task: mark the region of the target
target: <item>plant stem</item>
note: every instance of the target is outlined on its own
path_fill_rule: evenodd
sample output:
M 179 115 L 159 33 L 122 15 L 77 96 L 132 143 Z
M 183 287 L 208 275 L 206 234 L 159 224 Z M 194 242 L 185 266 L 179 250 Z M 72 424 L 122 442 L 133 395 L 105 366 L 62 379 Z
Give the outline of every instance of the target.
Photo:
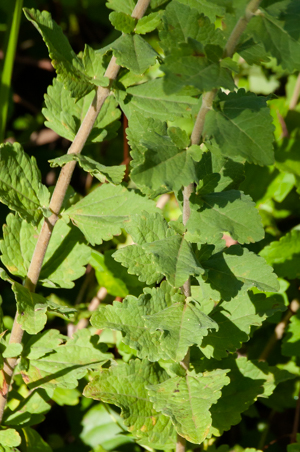
M 230 36 L 226 44 L 224 51 L 223 58 L 233 56 L 236 46 L 242 34 L 246 28 L 248 23 L 254 14 L 262 0 L 251 0 L 247 5 L 244 16 L 239 19 Z M 198 113 L 192 133 L 191 138 L 191 144 L 200 145 L 202 137 L 206 114 L 212 107 L 215 96 L 218 89 L 214 89 L 209 92 L 203 93 L 201 107 Z M 194 190 L 194 184 L 191 184 L 183 188 L 183 224 L 186 225 L 190 215 L 190 206 L 189 199 Z M 177 434 L 176 452 L 185 452 L 185 448 L 186 440 Z M 190 278 L 184 284 L 182 289 L 185 297 L 189 297 L 191 294 Z M 190 358 L 190 352 L 189 349 L 181 365 L 182 367 L 188 370 Z
M 32 292 L 34 292 L 40 273 L 44 258 L 52 233 L 54 227 L 58 219 L 59 213 L 76 164 L 77 162 L 73 161 L 66 164 L 61 171 L 50 202 L 49 209 L 54 213 L 47 219 L 45 219 L 35 248 L 24 285 Z M 95 96 L 77 133 L 68 151 L 68 154 L 79 154 L 82 150 L 92 129 L 98 115 L 106 99 L 110 93 L 110 88 L 98 87 Z M 0 396 L 0 424 L 1 424 L 9 390 L 11 383 L 14 370 L 18 358 L 7 359 L 4 370 L 6 380 L 5 389 L 3 386 Z M 138 0 L 131 17 L 140 19 L 148 8 L 151 0 Z M 116 59 L 113 55 L 104 75 L 111 80 L 116 80 L 120 67 L 116 62 Z M 15 318 L 10 339 L 10 343 L 22 343 L 23 331 L 21 327 L 17 322 Z
M 0 118 L 0 143 L 4 141 L 7 117 L 9 100 L 9 93 L 11 82 L 12 73 L 19 31 L 23 0 L 15 0 L 15 2 L 10 19 L 7 25 L 7 30 L 6 32 L 8 36 L 7 44 L 4 48 L 4 63 L 3 70 L 1 78 L 0 87 L 0 97 L 1 101 Z

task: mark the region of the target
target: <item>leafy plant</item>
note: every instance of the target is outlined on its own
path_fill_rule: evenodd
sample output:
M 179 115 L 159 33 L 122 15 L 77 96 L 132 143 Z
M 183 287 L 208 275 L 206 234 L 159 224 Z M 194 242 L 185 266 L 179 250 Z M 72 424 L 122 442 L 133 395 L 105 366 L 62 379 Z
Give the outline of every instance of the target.
M 252 67 L 268 68 L 286 77 L 299 69 L 300 36 L 297 28 L 300 6 L 296 0 L 235 2 L 186 0 L 109 0 L 110 22 L 121 35 L 99 50 L 88 46 L 76 55 L 63 31 L 47 11 L 24 8 L 25 15 L 42 36 L 57 74 L 47 91 L 43 111 L 46 126 L 72 143 L 66 155 L 50 159 L 50 167 L 62 167 L 55 187 L 50 190 L 44 185 L 35 157 L 30 158 L 19 142 L 0 144 L 0 200 L 10 209 L 0 244 L 2 264 L 0 277 L 11 286 L 16 302 L 16 315 L 10 334 L 4 326 L 1 313 L 0 447 L 4 451 L 52 450 L 33 426 L 43 421 L 53 402 L 76 406 L 81 395 L 85 409 L 92 399 L 102 402 L 84 414 L 82 440 L 96 451 L 128 446 L 132 450 L 201 450 L 225 452 L 229 450 L 224 433 L 242 421 L 242 415 L 257 417 L 256 400 L 275 411 L 294 406 L 295 394 L 299 389 L 299 313 L 298 309 L 299 247 L 298 227 L 282 235 L 274 219 L 290 215 L 289 204 L 276 208 L 292 194 L 298 201 L 299 174 L 297 150 L 299 126 L 289 126 L 289 115 L 298 105 L 294 102 L 290 109 L 278 98 L 251 92 L 245 82 L 243 70 L 250 81 Z M 130 180 L 127 176 L 126 160 L 122 165 L 106 165 L 94 157 L 94 147 L 117 136 L 121 113 L 128 119 L 127 138 L 131 149 Z M 84 275 L 89 264 L 105 294 L 98 292 L 87 309 L 80 309 L 81 291 L 75 304 L 46 290 L 73 289 L 76 280 Z M 82 170 L 98 181 L 84 198 L 68 187 L 77 162 Z M 113 436 L 94 442 L 86 426 L 89 418 L 97 429 L 105 424 Z M 46 325 L 53 315 L 68 323 L 68 335 Z M 264 447 L 268 432 L 266 427 L 259 441 L 239 446 L 250 452 Z M 298 402 L 289 450 L 297 450 Z M 281 355 L 271 356 L 286 326 Z M 169 200 L 164 209 L 158 208 L 164 196 Z M 56 436 L 53 448 L 65 447 Z M 291 125 L 300 119 L 296 109 Z M 283 124 L 291 129 L 282 135 Z M 105 298 L 107 292 L 118 299 Z M 111 426 L 107 414 L 114 418 Z

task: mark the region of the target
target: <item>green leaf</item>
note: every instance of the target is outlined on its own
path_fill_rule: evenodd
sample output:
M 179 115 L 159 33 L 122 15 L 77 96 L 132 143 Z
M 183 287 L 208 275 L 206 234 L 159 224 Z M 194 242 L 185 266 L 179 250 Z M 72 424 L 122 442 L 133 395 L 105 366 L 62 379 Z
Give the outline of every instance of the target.
M 245 357 L 235 358 L 231 356 L 221 361 L 205 360 L 201 363 L 198 359 L 195 365 L 198 371 L 203 372 L 204 369 L 210 371 L 216 367 L 219 369 L 226 369 L 231 384 L 226 385 L 222 390 L 222 396 L 211 409 L 212 423 L 210 430 L 210 434 L 219 436 L 233 425 L 238 424 L 241 420 L 241 413 L 245 411 L 260 397 L 266 398 L 270 396 L 278 384 L 283 381 L 293 378 L 293 375 L 286 371 L 282 371 L 275 367 L 269 367 L 267 363 L 255 360 L 251 361 Z
M 124 221 L 128 220 L 130 216 L 135 214 L 144 209 L 150 212 L 157 210 L 154 202 L 144 198 L 132 190 L 130 191 L 121 186 L 114 186 L 105 184 L 94 190 L 88 195 L 80 201 L 68 209 L 64 214 L 70 218 L 80 229 L 83 233 L 88 241 L 93 245 L 102 243 L 102 240 L 110 240 L 113 236 L 121 233 L 121 229 L 124 225 Z
M 25 342 L 24 349 L 22 355 L 23 357 L 34 360 L 38 360 L 40 358 L 56 349 L 62 343 L 66 336 L 61 335 L 59 331 L 54 329 L 50 329 L 45 331 L 34 336 L 28 338 Z
M 222 253 L 218 253 L 214 255 L 207 261 L 203 265 L 208 272 L 208 281 L 214 290 L 218 290 L 224 300 L 229 300 L 234 297 L 242 290 L 250 289 L 254 286 L 263 291 L 268 292 L 275 292 L 279 290 L 279 284 L 275 274 L 273 273 L 273 269 L 268 265 L 265 260 L 244 248 L 237 245 L 233 245 Z
M 157 130 L 153 131 L 153 120 L 144 118 L 143 123 L 143 130 L 139 131 L 140 137 L 139 142 L 137 135 L 133 148 L 132 156 L 135 158 L 136 153 L 139 152 L 138 161 L 132 161 L 133 168 L 131 174 L 132 181 L 143 191 L 154 196 L 158 193 L 162 193 L 179 190 L 183 186 L 190 184 L 196 180 L 195 165 L 193 158 L 193 154 L 181 144 L 179 146 L 173 141 L 172 136 L 175 128 L 171 128 L 167 129 L 166 123 L 154 122 Z M 136 117 L 130 122 L 129 135 L 130 139 L 135 131 L 137 120 Z
M 197 176 L 199 180 L 196 192 L 202 195 L 214 192 L 219 192 L 232 189 L 237 189 L 239 185 L 244 179 L 244 165 L 228 158 L 214 154 L 208 151 L 209 152 L 203 152 L 197 168 Z
M 29 366 L 27 370 L 22 370 L 22 376 L 29 389 L 40 387 L 53 389 L 57 387 L 72 389 L 76 387 L 79 379 L 83 378 L 86 374 L 88 369 L 99 369 L 103 363 L 112 357 L 111 353 L 106 353 L 107 347 L 103 344 L 99 344 L 99 335 L 92 336 L 90 331 L 86 329 L 78 330 L 70 339 L 63 336 L 65 343 L 59 345 L 53 350 L 40 356 L 37 354 L 29 360 Z M 42 340 L 41 344 L 42 348 L 41 352 L 45 353 L 44 344 L 47 336 L 39 336 Z
M 151 66 L 155 64 L 156 59 L 158 55 L 156 51 L 139 35 L 123 35 L 115 41 L 111 46 L 114 55 L 117 59 L 117 64 L 128 69 L 136 74 L 142 74 Z
M 221 396 L 221 390 L 223 386 L 229 384 L 229 379 L 226 375 L 226 371 L 220 370 L 210 372 L 206 372 L 201 375 L 197 375 L 193 372 L 187 372 L 185 377 L 176 376 L 156 385 L 148 385 L 149 395 L 154 404 L 155 409 L 170 417 L 175 427 L 178 434 L 193 443 L 201 444 L 207 436 L 212 421 L 210 411 L 211 406 L 216 403 Z
M 136 86 L 130 87 L 126 91 L 129 96 L 126 97 L 126 101 L 120 101 L 122 109 L 128 118 L 130 120 L 134 112 L 144 117 L 148 117 L 158 119 L 162 121 L 171 121 L 178 117 L 190 117 L 192 106 L 197 104 L 197 100 L 187 94 L 185 96 L 184 91 L 175 95 L 167 95 L 163 89 L 164 82 L 163 78 L 158 78 Z M 128 103 L 128 97 L 130 100 Z
M 135 6 L 136 2 L 135 0 L 108 0 L 108 1 L 106 4 L 107 8 L 117 11 L 123 12 L 123 13 L 127 14 L 131 14 Z
M 264 97 L 259 97 L 252 93 L 247 93 L 242 89 L 235 93 L 219 93 L 219 98 L 214 104 L 214 110 L 208 112 L 206 116 L 204 128 L 204 134 L 208 148 L 213 152 L 228 157 L 237 157 L 245 159 L 249 162 L 261 165 L 269 165 L 274 162 L 273 149 L 272 143 L 274 127 L 272 124 L 272 119 Z M 213 137 L 210 142 L 210 137 Z
M 167 417 L 157 412 L 149 399 L 146 388 L 147 385 L 154 385 L 165 381 L 168 377 L 165 371 L 159 367 L 158 363 L 151 363 L 136 359 L 127 364 L 123 363 L 112 367 L 108 370 L 103 369 L 99 375 L 95 377 L 93 381 L 88 384 L 84 390 L 85 396 L 116 405 L 121 408 L 121 415 L 124 420 L 124 424 L 135 437 L 141 440 L 142 444 L 144 440 L 150 443 L 152 447 L 159 448 L 174 447 L 175 439 L 175 432 L 171 420 Z
M 19 434 L 16 430 L 9 428 L 10 429 L 0 430 L 0 444 L 3 446 L 15 447 L 20 445 L 21 443 L 21 438 Z
M 276 273 L 281 277 L 291 279 L 295 279 L 300 277 L 300 231 L 296 230 L 293 230 L 286 234 L 278 241 L 274 241 L 260 252 L 260 255 L 266 260 L 268 264 L 273 266 Z
M 67 405 L 70 406 L 74 406 L 78 404 L 79 402 L 79 397 L 81 396 L 81 392 L 80 392 L 76 389 L 71 389 L 61 388 L 57 387 L 54 391 L 53 396 L 51 397 L 54 402 L 61 406 Z
M 144 320 L 146 316 L 151 316 L 163 312 L 175 302 L 184 298 L 179 291 L 171 287 L 167 282 L 163 282 L 159 288 L 145 288 L 144 293 L 138 299 L 132 296 L 126 297 L 122 303 L 114 300 L 113 305 L 104 306 L 100 306 L 97 312 L 94 313 L 91 319 L 92 325 L 97 328 L 102 329 L 106 328 L 121 331 L 123 336 L 122 340 L 124 343 L 137 351 L 137 355 L 141 358 L 147 358 L 151 361 L 157 361 L 160 359 L 170 359 L 170 351 L 165 349 L 162 345 L 163 337 L 161 331 L 153 332 L 148 327 L 148 322 Z
M 135 28 L 135 33 L 140 34 L 145 34 L 150 32 L 156 29 L 160 24 L 163 14 L 163 10 L 159 10 L 159 11 L 151 13 L 150 14 L 146 16 L 141 18 L 138 22 Z
M 129 14 L 127 14 L 123 12 L 113 12 L 109 14 L 109 19 L 115 29 L 121 31 L 122 33 L 126 33 L 129 34 L 133 32 L 136 24 L 136 19 L 135 19 Z
M 156 313 L 152 313 L 144 316 L 146 327 L 149 328 L 150 332 L 154 332 L 158 330 L 162 332 L 160 342 L 162 350 L 172 359 L 177 362 L 182 361 L 187 352 L 189 347 L 195 344 L 199 346 L 202 342 L 204 336 L 210 335 L 208 330 L 213 329 L 218 330 L 218 324 L 202 312 L 198 303 L 191 301 L 187 303 L 178 302 Z
M 216 17 L 220 17 L 224 16 L 225 8 L 221 5 L 223 4 L 218 4 L 218 2 L 210 2 L 207 0 L 178 0 L 176 1 L 186 5 L 187 5 L 191 8 L 195 9 L 206 16 L 213 22 L 215 21 Z
M 217 61 L 211 59 L 209 46 L 207 46 L 207 56 L 205 50 L 198 45 L 197 41 L 189 40 L 188 43 L 179 44 L 177 47 L 173 47 L 172 52 L 165 58 L 164 63 L 161 68 L 165 74 L 165 90 L 167 94 L 175 93 L 183 88 L 187 86 L 192 86 L 202 91 L 210 91 L 214 89 L 222 87 L 230 90 L 234 90 L 234 83 L 232 79 L 231 72 L 226 68 L 222 67 L 219 61 L 219 55 L 216 56 Z M 221 48 L 217 47 L 218 51 Z
M 85 266 L 89 261 L 91 249 L 83 242 L 83 236 L 77 228 L 68 226 L 64 221 L 58 220 L 53 231 L 47 251 L 44 260 L 40 276 L 39 283 L 47 287 L 55 287 L 72 288 L 74 285 L 73 281 L 77 279 L 85 273 Z M 12 274 L 25 278 L 30 264 L 37 241 L 40 230 L 42 225 L 35 227 L 15 215 L 9 214 L 7 218 L 7 224 L 3 229 L 3 241 L 0 242 L 0 247 L 2 254 L 1 259 L 4 264 Z
M 70 154 L 65 155 L 49 161 L 51 167 L 63 166 L 70 161 L 77 161 L 84 171 L 88 172 L 93 176 L 97 178 L 100 182 L 104 183 L 108 181 L 114 184 L 120 184 L 123 180 L 126 168 L 126 165 L 112 166 L 109 167 L 101 164 L 94 160 L 84 155 Z
M 50 410 L 51 406 L 47 401 L 49 400 L 49 396 L 44 389 L 37 389 L 21 400 L 19 400 L 18 406 L 11 411 L 8 407 L 6 411 L 5 421 L 5 425 L 15 426 L 19 426 L 21 425 L 26 426 L 35 425 L 41 422 L 45 419 L 44 415 Z
M 287 327 L 283 341 L 282 346 L 282 351 L 283 355 L 288 356 L 300 356 L 300 310 L 294 315 L 292 317 Z
M 136 276 L 130 275 L 127 272 L 124 267 L 123 267 L 112 258 L 113 250 L 106 251 L 102 254 L 94 250 L 91 253 L 90 265 L 95 269 L 95 275 L 100 286 L 105 287 L 108 293 L 114 296 L 123 298 L 127 296 L 129 293 L 137 296 L 141 293 L 144 286 L 138 279 Z
M 242 293 L 228 302 L 221 302 L 209 313 L 209 317 L 217 323 L 219 327 L 217 330 L 204 337 L 200 348 L 203 354 L 208 358 L 222 359 L 227 357 L 229 352 L 234 352 L 240 348 L 243 342 L 249 341 L 251 326 L 260 326 L 267 317 L 273 315 L 276 311 L 284 312 L 286 308 L 283 303 L 274 296 L 267 297 L 263 294 L 253 294 L 251 291 Z
M 49 193 L 47 189 L 41 182 L 41 175 L 34 157 L 29 157 L 23 150 L 20 144 L 16 143 L 6 143 L 0 145 L 0 198 L 1 202 L 7 205 L 11 209 L 17 211 L 20 216 L 29 222 L 36 224 L 41 218 L 43 210 L 48 207 L 49 197 Z
M 22 451 L 26 452 L 30 452 L 34 450 L 38 452 L 53 452 L 51 447 L 46 443 L 36 430 L 26 427 L 27 428 L 22 428 L 22 436 L 24 436 L 24 449 L 23 446 L 23 440 L 22 443 Z
M 76 312 L 76 309 L 60 306 L 53 302 L 46 300 L 43 296 L 31 292 L 19 283 L 15 282 L 12 286 L 13 291 L 14 291 L 17 303 L 17 321 L 21 328 L 30 334 L 36 334 L 42 330 L 47 321 L 47 314 L 46 316 L 47 309 L 60 312 L 62 314 L 67 316 Z
M 261 13 L 253 18 L 250 22 L 248 31 L 252 33 L 256 41 L 263 44 L 266 51 L 270 52 L 281 66 L 291 72 L 295 70 L 300 70 L 300 42 L 298 30 L 298 25 L 300 18 L 300 8 L 298 0 L 292 0 L 288 2 L 282 1 L 271 5 L 265 9 L 262 9 Z
M 54 77 L 53 85 L 49 85 L 45 99 L 46 108 L 42 108 L 42 112 L 46 119 L 45 125 L 66 139 L 73 141 L 86 114 L 93 100 L 94 93 L 89 94 L 76 101 L 71 96 L 71 91 L 65 89 L 63 83 Z M 105 139 L 109 139 L 115 136 L 116 132 L 120 125 L 118 120 L 120 116 L 120 111 L 117 107 L 117 103 L 113 96 L 108 96 L 104 103 L 87 140 L 88 143 L 93 142 L 101 142 Z
M 61 28 L 53 21 L 50 13 L 46 11 L 40 11 L 32 9 L 24 8 L 24 13 L 26 17 L 36 28 L 42 36 L 48 49 L 49 55 L 56 70 L 60 80 L 63 84 L 71 93 L 72 97 L 80 98 L 83 97 L 94 89 L 95 85 L 92 78 L 87 74 L 82 60 L 75 54 Z
M 261 218 L 255 204 L 250 197 L 236 190 L 230 190 L 219 193 L 213 193 L 202 195 L 191 195 L 191 214 L 187 224 L 188 231 L 193 234 L 198 234 L 200 243 L 213 243 L 216 237 L 220 237 L 225 233 L 229 233 L 233 239 L 238 240 L 240 244 L 247 243 L 252 243 L 264 239 L 264 231 Z

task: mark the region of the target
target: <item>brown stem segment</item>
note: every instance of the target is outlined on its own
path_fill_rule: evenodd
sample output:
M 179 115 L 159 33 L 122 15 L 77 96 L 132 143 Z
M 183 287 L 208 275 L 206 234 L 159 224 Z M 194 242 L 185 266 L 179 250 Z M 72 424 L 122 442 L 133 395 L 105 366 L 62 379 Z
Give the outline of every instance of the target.
M 61 171 L 50 202 L 49 209 L 53 212 L 49 219 L 45 219 L 37 242 L 25 282 L 25 286 L 32 292 L 34 292 L 38 280 L 45 255 L 52 233 L 54 227 L 58 219 L 59 213 L 76 164 L 77 162 L 73 161 L 66 164 Z M 79 129 L 68 151 L 68 154 L 80 154 L 85 144 L 103 104 L 110 93 L 110 88 L 98 87 L 95 96 Z M 18 358 L 11 358 L 6 361 L 4 368 L 5 382 L 0 392 L 0 424 L 1 424 L 5 407 L 7 402 L 7 398 L 10 387 L 15 366 Z M 150 3 L 150 0 L 138 0 L 131 17 L 139 19 L 144 15 Z M 120 67 L 116 62 L 116 58 L 113 55 L 104 75 L 111 80 L 115 80 L 119 71 Z M 17 322 L 15 318 L 10 339 L 10 343 L 22 343 L 23 331 L 21 327 Z
M 223 57 L 232 57 L 234 53 L 237 44 L 248 23 L 258 8 L 261 0 L 250 0 L 245 11 L 244 16 L 239 19 L 228 40 L 225 47 Z M 215 96 L 217 92 L 217 88 L 209 92 L 203 93 L 201 107 L 197 116 L 191 137 L 191 144 L 199 145 L 202 137 L 206 114 L 212 107 Z M 190 206 L 189 199 L 194 190 L 194 184 L 191 184 L 183 188 L 183 224 L 186 225 L 190 215 Z M 185 448 L 186 440 L 177 434 L 176 452 L 185 452 Z M 190 279 L 188 279 L 182 287 L 185 297 L 191 296 L 191 292 Z M 188 351 L 184 359 L 181 363 L 182 367 L 188 370 L 190 358 L 190 352 Z

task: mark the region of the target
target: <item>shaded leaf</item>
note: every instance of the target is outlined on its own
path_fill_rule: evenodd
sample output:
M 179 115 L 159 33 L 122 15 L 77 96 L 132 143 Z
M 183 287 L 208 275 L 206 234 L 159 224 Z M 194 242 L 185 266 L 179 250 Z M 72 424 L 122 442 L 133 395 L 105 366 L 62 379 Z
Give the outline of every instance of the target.
M 299 309 L 295 316 L 293 315 L 286 329 L 285 335 L 283 339 L 282 347 L 282 351 L 283 355 L 288 356 L 300 356 L 300 313 Z
M 135 28 L 135 33 L 139 34 L 143 34 L 148 33 L 154 30 L 160 25 L 161 19 L 163 15 L 163 10 L 159 10 L 159 11 L 151 13 L 148 15 L 141 18 L 138 22 Z
M 117 64 L 128 69 L 136 74 L 143 74 L 148 68 L 154 64 L 158 55 L 156 51 L 139 35 L 127 35 L 125 34 L 116 40 L 111 46 L 114 55 L 117 59 Z
M 120 31 L 123 33 L 132 33 L 135 27 L 136 23 L 136 19 L 135 19 L 129 14 L 127 14 L 123 12 L 113 12 L 109 14 L 109 19 L 115 29 Z

